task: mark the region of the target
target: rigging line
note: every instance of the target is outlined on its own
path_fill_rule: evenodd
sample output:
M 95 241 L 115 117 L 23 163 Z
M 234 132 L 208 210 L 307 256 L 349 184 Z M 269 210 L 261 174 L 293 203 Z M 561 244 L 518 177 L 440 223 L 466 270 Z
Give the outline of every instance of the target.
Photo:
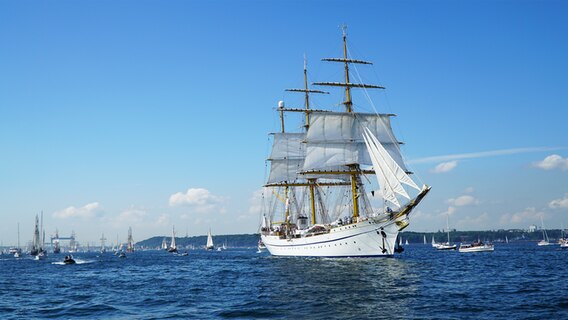
M 369 94 L 368 90 L 364 87 L 363 90 L 364 94 L 367 99 L 368 103 L 372 106 L 372 108 L 376 115 L 380 115 L 374 103 Z M 392 131 L 392 127 L 391 130 L 385 130 L 388 134 L 390 139 L 393 144 L 398 145 L 398 142 Z M 359 82 L 363 83 L 363 80 L 356 65 L 353 65 L 354 70 Z M 349 47 L 347 49 L 349 57 L 351 57 L 352 56 Z M 381 121 L 381 123 L 385 129 L 388 129 L 383 121 Z M 399 150 L 400 153 L 400 146 L 396 146 Z
M 367 89 L 366 88 L 362 88 L 365 95 L 369 103 L 372 107 L 374 112 L 377 114 L 378 114 L 378 112 L 376 108 L 374 103 L 370 97 L 370 96 Z M 354 68 L 356 76 L 357 76 L 358 80 L 360 83 L 364 83 L 360 73 L 356 65 L 357 64 L 353 64 L 352 68 Z M 352 55 L 349 47 L 347 47 L 348 57 L 352 57 Z
M 401 151 L 401 146 L 396 142 L 398 142 L 394 134 L 394 130 L 392 130 L 392 123 L 391 125 L 391 130 L 386 130 L 391 140 L 395 146 L 398 150 L 406 167 L 410 169 L 407 163 L 407 159 Z M 364 93 L 369 103 L 372 107 L 374 112 L 378 115 L 378 111 L 366 88 L 363 88 Z M 354 65 L 355 73 L 359 81 L 363 83 L 363 80 L 356 65 Z M 388 100 L 387 94 L 387 90 L 384 90 L 385 96 L 386 101 L 387 99 L 387 106 L 390 106 L 390 102 Z M 419 175 L 415 173 L 416 178 L 420 181 L 421 184 L 424 184 L 423 181 Z M 388 129 L 383 121 L 381 121 L 381 125 L 386 129 Z M 351 52 L 349 47 L 346 48 L 350 57 L 351 57 Z M 376 77 L 378 78 L 378 74 L 375 72 Z M 402 134 L 401 132 L 401 136 L 405 136 Z M 388 109 L 393 109 L 389 107 Z M 415 170 L 410 170 L 413 171 Z

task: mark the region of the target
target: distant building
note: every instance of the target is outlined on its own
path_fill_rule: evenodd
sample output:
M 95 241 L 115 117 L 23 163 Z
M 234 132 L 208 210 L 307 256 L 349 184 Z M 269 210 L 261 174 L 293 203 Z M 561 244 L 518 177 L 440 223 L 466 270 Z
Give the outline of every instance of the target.
M 530 233 L 534 232 L 538 229 L 536 225 L 530 225 L 528 229 L 529 234 Z

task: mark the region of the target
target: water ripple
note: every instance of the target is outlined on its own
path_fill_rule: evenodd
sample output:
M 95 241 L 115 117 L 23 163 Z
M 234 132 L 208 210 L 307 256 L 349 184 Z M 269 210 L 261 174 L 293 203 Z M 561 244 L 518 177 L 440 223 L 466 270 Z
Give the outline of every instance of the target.
M 3 256 L 0 260 L 0 318 L 5 319 L 246 319 L 426 319 L 521 319 L 568 318 L 568 298 L 563 297 L 568 287 L 568 275 L 559 269 L 568 261 L 568 251 L 540 248 L 533 243 L 498 245 L 494 253 L 462 254 L 455 252 L 437 252 L 429 246 L 410 245 L 401 257 L 390 259 L 326 259 L 273 257 L 256 253 L 251 249 L 235 249 L 219 252 L 191 251 L 189 256 L 175 256 L 162 252 L 137 252 L 122 260 L 111 254 L 77 254 L 77 258 L 88 263 L 73 265 L 60 264 L 61 257 L 52 254 L 47 261 L 35 261 L 29 258 L 17 260 Z

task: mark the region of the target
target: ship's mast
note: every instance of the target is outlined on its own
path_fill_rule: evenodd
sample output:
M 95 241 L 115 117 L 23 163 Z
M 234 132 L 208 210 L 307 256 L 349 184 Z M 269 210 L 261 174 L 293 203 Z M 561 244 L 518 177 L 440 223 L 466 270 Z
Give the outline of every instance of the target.
M 133 240 L 132 233 L 132 229 L 130 226 L 128 232 L 127 246 L 127 250 L 128 252 L 132 252 L 134 251 Z
M 384 87 L 375 85 L 356 83 L 351 83 L 349 73 L 349 64 L 353 63 L 358 64 L 373 64 L 369 62 L 361 60 L 348 59 L 347 44 L 347 26 L 343 25 L 342 27 L 343 49 L 343 58 L 326 58 L 321 60 L 325 61 L 334 62 L 339 62 L 344 64 L 344 78 L 345 82 L 322 82 L 314 83 L 314 85 L 345 87 L 345 99 L 344 104 L 348 113 L 353 113 L 353 104 L 351 94 L 351 88 L 371 88 L 384 89 Z M 355 218 L 359 217 L 359 186 L 361 182 L 360 176 L 362 173 L 358 164 L 348 164 L 349 169 L 346 173 L 350 175 L 350 179 L 353 207 L 353 217 Z
M 346 34 L 347 26 L 345 25 L 342 26 L 343 36 L 343 55 L 345 62 L 344 62 L 345 84 L 350 83 L 349 74 L 349 64 L 347 61 L 347 32 Z M 350 88 L 351 87 L 347 86 L 345 88 L 345 99 L 344 104 L 347 110 L 347 112 L 352 112 L 352 104 Z
M 310 123 L 310 106 L 309 93 L 329 94 L 327 92 L 319 90 L 313 90 L 309 89 L 308 85 L 307 70 L 307 60 L 304 56 L 304 67 L 303 72 L 304 80 L 304 89 L 286 89 L 286 91 L 293 92 L 300 92 L 304 93 L 305 97 L 304 104 L 305 122 L 304 127 L 306 131 L 309 129 Z M 308 183 L 309 193 L 311 220 L 312 225 L 316 223 L 315 200 L 315 195 L 316 179 L 310 178 L 312 179 L 308 179 Z M 300 110 L 290 110 L 280 109 L 281 111 L 282 132 L 284 132 L 283 111 L 302 111 Z M 286 212 L 286 219 L 288 216 L 288 212 Z M 286 187 L 286 192 L 288 191 L 288 187 Z
M 107 240 L 104 235 L 104 234 L 103 232 L 101 239 L 100 237 L 101 245 L 101 250 L 104 250 L 105 248 L 105 241 Z

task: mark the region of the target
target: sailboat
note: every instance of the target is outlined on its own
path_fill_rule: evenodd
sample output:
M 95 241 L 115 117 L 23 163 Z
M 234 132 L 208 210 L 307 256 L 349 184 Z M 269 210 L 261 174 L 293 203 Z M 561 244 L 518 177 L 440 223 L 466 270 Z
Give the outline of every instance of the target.
M 418 187 L 410 176 L 400 151 L 400 142 L 396 139 L 391 127 L 392 114 L 367 113 L 356 111 L 351 92 L 353 88 L 372 89 L 385 89 L 381 86 L 351 82 L 350 68 L 355 64 L 368 65 L 373 63 L 348 57 L 346 28 L 343 28 L 343 57 L 323 59 L 324 61 L 341 63 L 344 70 L 344 82 L 318 82 L 313 85 L 339 87 L 345 90 L 344 111 L 310 109 L 310 94 L 328 94 L 323 91 L 310 89 L 307 84 L 307 66 L 304 62 L 304 88 L 286 91 L 304 93 L 305 108 L 286 108 L 283 101 L 279 102 L 277 110 L 280 115 L 281 132 L 272 134 L 273 140 L 268 181 L 264 186 L 265 207 L 262 216 L 269 222 L 261 230 L 261 240 L 271 255 L 282 256 L 348 257 L 392 257 L 396 251 L 398 234 L 409 225 L 409 215 L 429 191 L 429 186 Z M 284 113 L 300 113 L 304 129 L 300 132 L 285 132 Z M 379 184 L 377 189 L 374 182 L 373 175 Z M 369 195 L 366 190 L 369 186 L 372 190 Z
M 543 220 L 541 216 L 541 223 L 543 234 L 543 240 L 540 241 L 536 244 L 539 246 L 546 246 L 551 245 L 551 244 L 548 237 L 546 230 L 544 227 Z
M 172 253 L 176 253 L 178 252 L 177 247 L 175 240 L 175 227 L 172 227 L 172 239 L 171 237 L 170 247 L 168 248 L 168 252 Z
M 436 248 L 438 246 L 438 242 L 437 244 L 433 235 L 432 238 L 431 243 L 432 247 Z
M 32 241 L 32 244 L 30 252 L 30 255 L 34 256 L 38 256 L 41 247 L 40 244 L 41 240 L 40 239 L 39 222 L 39 218 L 36 214 L 34 230 Z
M 423 243 L 426 245 L 427 244 L 426 235 L 424 235 L 423 239 Z
M 59 238 L 58 229 L 56 229 L 54 245 L 53 252 L 55 254 L 59 254 L 61 252 L 61 248 L 59 242 Z M 53 242 L 53 239 L 52 240 Z
M 262 253 L 266 248 L 266 247 L 260 238 L 257 245 L 257 253 Z
M 105 253 L 106 251 L 105 240 L 107 240 L 104 235 L 104 233 L 103 233 L 101 238 L 100 239 L 101 243 L 101 247 L 100 251 L 101 253 Z
M 564 227 L 562 225 L 561 231 L 561 235 L 559 239 L 558 238 L 558 243 L 562 249 L 564 249 L 568 248 L 568 240 L 566 237 L 566 235 Z
M 17 258 L 21 257 L 22 251 L 21 247 L 20 246 L 20 239 L 19 222 L 18 224 L 17 232 L 18 234 L 18 240 L 17 247 L 10 251 L 10 253 L 13 253 L 15 258 Z
M 226 244 L 226 238 L 225 240 L 221 246 L 217 247 L 217 251 L 222 251 L 227 249 Z
M 447 238 L 448 238 L 447 242 L 443 243 L 438 243 L 436 247 L 437 250 L 455 250 L 457 249 L 457 245 L 450 242 L 449 220 L 449 215 L 448 213 L 447 220 Z
M 36 260 L 44 260 L 47 256 L 47 252 L 44 250 L 43 245 L 45 242 L 45 233 L 43 230 L 43 211 L 41 214 L 41 226 L 39 223 L 39 219 L 38 215 L 36 215 L 34 231 L 32 245 L 32 247 L 30 251 L 30 255 L 34 256 Z M 40 230 L 43 231 L 40 236 Z
M 209 230 L 208 233 L 207 241 L 206 246 L 206 250 L 212 250 L 214 249 L 213 238 L 212 240 L 211 230 Z
M 166 238 L 163 238 L 162 244 L 161 245 L 161 249 L 164 250 L 168 250 L 168 246 L 167 243 Z

